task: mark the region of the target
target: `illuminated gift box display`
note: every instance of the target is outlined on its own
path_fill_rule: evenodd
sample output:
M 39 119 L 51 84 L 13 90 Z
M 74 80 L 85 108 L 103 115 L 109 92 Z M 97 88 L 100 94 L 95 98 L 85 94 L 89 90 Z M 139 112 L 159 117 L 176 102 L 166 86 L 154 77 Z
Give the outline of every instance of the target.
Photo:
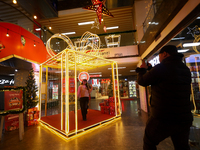
M 88 53 L 85 51 L 77 51 L 73 49 L 72 43 L 68 37 L 60 34 L 56 34 L 58 35 L 53 37 L 62 39 L 68 44 L 65 49 L 45 62 L 40 65 L 40 81 L 39 85 L 40 109 L 40 122 L 47 127 L 52 131 L 57 134 L 67 139 L 71 138 L 80 133 L 84 133 L 84 132 L 111 122 L 117 119 L 121 116 L 121 108 L 119 96 L 118 78 L 118 74 L 117 63 L 111 60 L 105 59 L 96 55 L 97 53 L 93 50 Z M 79 101 L 77 95 L 77 90 L 80 83 L 77 79 L 80 73 L 85 72 L 93 72 L 99 69 L 98 68 L 104 69 L 109 68 L 113 68 L 110 70 L 106 69 L 109 71 L 112 78 L 113 92 L 113 98 L 111 98 L 109 102 L 112 103 L 112 109 L 108 105 L 105 115 L 99 110 L 88 109 L 87 117 L 87 121 L 83 121 Z M 92 37 L 88 36 L 88 40 Z M 95 52 L 94 56 L 92 52 Z

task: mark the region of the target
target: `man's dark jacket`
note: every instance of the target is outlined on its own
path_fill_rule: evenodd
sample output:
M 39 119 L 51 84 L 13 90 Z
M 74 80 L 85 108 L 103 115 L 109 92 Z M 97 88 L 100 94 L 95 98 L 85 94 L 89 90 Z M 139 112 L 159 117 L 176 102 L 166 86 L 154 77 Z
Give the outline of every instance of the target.
M 191 85 L 191 74 L 189 69 L 182 61 L 182 55 L 178 54 L 174 56 L 170 56 L 164 59 L 161 63 L 157 65 L 149 71 L 145 71 L 147 70 L 143 68 L 137 68 L 136 71 L 138 74 L 138 81 L 137 79 L 138 84 L 142 86 L 146 86 L 151 85 L 151 115 L 161 121 L 167 122 L 180 123 L 185 123 L 190 122 L 194 119 L 193 118 L 191 111 L 190 101 Z

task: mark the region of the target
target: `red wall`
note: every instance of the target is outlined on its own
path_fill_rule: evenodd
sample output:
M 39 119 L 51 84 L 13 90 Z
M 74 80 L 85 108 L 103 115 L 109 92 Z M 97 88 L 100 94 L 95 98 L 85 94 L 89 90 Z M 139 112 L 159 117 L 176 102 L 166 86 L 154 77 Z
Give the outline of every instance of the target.
M 0 22 L 0 41 L 5 47 L 5 49 L 0 50 L 0 59 L 14 54 L 22 57 L 39 63 L 43 63 L 45 61 L 50 58 L 49 54 L 47 53 L 46 48 L 41 39 L 40 39 L 36 36 L 30 32 L 23 28 L 17 25 L 9 23 L 4 22 Z M 25 46 L 22 45 L 21 40 L 21 36 L 22 34 L 26 41 Z M 8 29 L 9 37 L 6 36 L 7 32 L 7 28 Z M 34 42 L 35 40 L 36 47 L 34 47 Z

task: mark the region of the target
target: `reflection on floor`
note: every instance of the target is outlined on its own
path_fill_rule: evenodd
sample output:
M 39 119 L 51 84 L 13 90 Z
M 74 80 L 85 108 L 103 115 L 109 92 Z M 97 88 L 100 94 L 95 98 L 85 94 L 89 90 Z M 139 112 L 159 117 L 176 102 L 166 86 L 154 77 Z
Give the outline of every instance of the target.
M 66 141 L 57 136 L 45 128 L 39 125 L 27 127 L 25 127 L 25 133 L 23 141 L 19 141 L 18 130 L 13 131 L 4 133 L 0 142 L 0 150 L 22 150 L 20 149 L 27 150 L 46 150 L 44 149 L 53 150 L 63 150 L 67 149 L 72 150 L 101 150 L 103 149 L 108 150 L 112 149 L 119 150 L 142 150 L 143 141 L 143 137 L 145 125 L 148 118 L 148 115 L 142 111 L 138 108 L 139 104 L 137 100 L 132 101 L 130 100 L 122 100 L 122 106 L 123 113 L 121 119 L 108 125 L 76 138 L 68 141 Z M 170 150 L 174 149 L 170 138 L 167 138 L 158 145 L 158 150 Z M 103 100 L 90 100 L 90 109 L 99 109 L 99 103 Z M 191 146 L 191 150 L 199 150 L 199 145 L 194 145 L 196 146 Z M 195 130 L 191 129 L 196 135 L 192 137 L 198 136 L 198 138 L 200 134 L 196 133 L 196 128 Z

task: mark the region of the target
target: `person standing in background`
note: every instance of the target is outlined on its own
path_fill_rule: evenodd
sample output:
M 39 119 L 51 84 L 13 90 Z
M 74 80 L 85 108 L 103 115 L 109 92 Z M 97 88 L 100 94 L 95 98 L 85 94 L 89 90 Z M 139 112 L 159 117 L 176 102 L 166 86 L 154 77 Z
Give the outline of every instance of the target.
M 145 63 L 145 60 L 140 67 L 136 69 L 137 75 L 137 81 L 139 85 L 143 86 L 147 86 L 151 85 L 151 90 L 150 113 L 151 113 L 146 125 L 144 137 L 143 142 L 144 142 L 143 147 L 144 150 L 157 150 L 156 146 L 162 141 L 168 137 L 170 137 L 176 150 L 189 150 L 189 138 L 190 126 L 192 125 L 193 117 L 191 110 L 190 102 L 191 86 L 191 73 L 188 67 L 182 62 L 183 54 L 177 52 L 176 46 L 172 45 L 167 45 L 160 50 L 159 55 L 160 64 L 156 65 L 155 67 L 151 68 L 150 64 Z
M 82 84 L 79 86 L 78 91 L 78 98 L 80 98 L 80 104 L 82 116 L 83 120 L 86 121 L 87 119 L 86 114 L 87 116 L 87 112 L 89 101 L 89 97 L 92 90 L 92 86 L 89 87 L 89 86 L 86 79 L 83 79 Z

